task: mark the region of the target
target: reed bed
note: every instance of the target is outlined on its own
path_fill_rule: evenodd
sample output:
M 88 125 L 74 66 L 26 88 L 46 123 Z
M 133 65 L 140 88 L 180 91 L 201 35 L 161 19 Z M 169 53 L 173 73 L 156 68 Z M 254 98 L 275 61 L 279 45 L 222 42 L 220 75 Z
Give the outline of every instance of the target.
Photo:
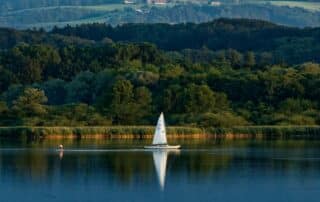
M 36 127 L 23 126 L 19 127 L 0 127 L 0 137 L 5 138 L 34 139 L 49 138 L 135 138 L 139 139 L 146 138 L 152 138 L 155 128 L 156 127 L 150 126 L 117 126 L 95 127 Z M 204 134 L 203 130 L 199 128 L 187 127 L 167 127 L 167 133 L 169 137 L 173 137 L 199 135 Z
M 309 138 L 320 139 L 320 126 L 245 126 L 241 127 L 221 128 L 209 128 L 205 131 L 209 134 L 221 137 L 232 136 L 236 137 L 247 136 L 249 137 L 270 138 L 274 139 L 277 138 L 285 139 L 290 138 Z
M 21 139 L 27 139 L 32 140 L 46 138 L 89 138 L 134 139 L 145 139 L 152 138 L 155 127 L 153 126 L 115 126 L 93 127 L 36 127 L 23 126 L 19 127 L 0 127 L 0 138 Z M 168 138 L 204 138 L 208 137 L 221 138 L 262 138 L 266 139 L 271 138 L 273 139 L 278 138 L 286 139 L 287 138 L 303 138 L 307 139 L 311 138 L 316 139 L 320 139 L 320 126 L 244 126 L 242 127 L 220 128 L 207 128 L 205 129 L 193 127 L 167 127 Z

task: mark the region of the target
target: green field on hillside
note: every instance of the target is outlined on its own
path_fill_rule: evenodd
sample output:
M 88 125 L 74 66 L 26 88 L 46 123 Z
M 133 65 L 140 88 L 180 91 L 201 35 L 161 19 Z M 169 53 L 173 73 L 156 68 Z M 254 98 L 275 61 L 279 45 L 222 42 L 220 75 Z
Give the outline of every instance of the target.
M 99 5 L 79 6 L 59 6 L 41 7 L 33 8 L 16 10 L 5 13 L 4 15 L 9 15 L 22 14 L 28 12 L 33 12 L 49 10 L 62 9 L 74 9 L 92 11 L 105 11 L 105 12 L 118 10 L 121 11 L 127 8 L 138 9 L 142 8 L 143 7 L 171 7 L 178 4 L 171 3 L 167 3 L 169 4 L 161 5 L 157 5 L 137 4 L 107 4 Z
M 310 11 L 320 11 L 320 2 L 313 2 L 295 1 L 250 1 L 250 3 L 266 4 L 270 4 L 276 6 L 287 6 L 292 8 L 296 7 L 299 8 L 303 8 Z
M 15 18 L 19 19 L 21 15 L 22 16 L 31 16 L 37 13 L 47 13 L 47 16 L 51 14 L 48 13 L 57 13 L 57 17 L 58 16 L 70 15 L 71 12 L 76 12 L 79 14 L 77 18 L 73 19 L 63 20 L 59 17 L 57 19 L 53 18 L 50 21 L 44 22 L 27 23 L 27 27 L 37 27 L 50 28 L 54 26 L 59 26 L 74 25 L 93 22 L 98 23 L 103 23 L 107 21 L 111 18 L 117 13 L 122 13 L 122 17 L 126 16 L 127 11 L 126 13 L 125 9 L 131 9 L 132 12 L 141 13 L 145 13 L 149 11 L 153 7 L 160 8 L 168 8 L 172 7 L 177 4 L 171 3 L 170 4 L 162 5 L 133 4 L 130 5 L 126 4 L 110 4 L 87 6 L 71 6 L 49 7 L 45 7 L 19 10 L 11 11 L 5 14 L 2 14 L 3 18 L 15 19 Z M 85 15 L 90 14 L 92 15 Z
M 27 25 L 30 27 L 41 27 L 47 29 L 49 29 L 55 26 L 62 27 L 69 25 L 73 26 L 81 24 L 92 23 L 104 23 L 107 16 L 102 15 L 102 16 L 95 17 L 82 19 L 78 20 L 67 21 L 59 22 L 53 21 L 55 22 L 37 23 Z
M 48 10 L 61 9 L 80 9 L 84 10 L 101 11 L 105 11 L 122 10 L 126 8 L 138 8 L 142 6 L 140 5 L 136 5 L 118 4 L 106 4 L 104 5 L 83 6 L 64 6 L 42 7 L 34 8 L 17 10 L 6 13 L 6 15 L 10 15 L 19 14 L 27 12 L 31 12 Z
M 34 7 L 18 7 L 0 11 L 0 26 L 5 27 L 13 27 L 21 29 L 26 28 L 43 27 L 46 29 L 50 29 L 55 26 L 75 25 L 77 24 L 97 22 L 107 23 L 114 26 L 129 23 L 168 23 L 172 24 L 190 22 L 200 23 L 219 18 L 237 18 L 260 19 L 283 25 L 303 27 L 315 27 L 320 25 L 320 3 L 296 1 L 267 1 L 250 0 L 246 1 L 242 1 L 238 4 L 231 2 L 222 1 L 221 6 L 210 6 L 207 1 L 195 4 L 191 4 L 184 2 L 174 2 L 163 5 L 135 4 L 125 4 L 118 2 L 109 4 L 105 3 L 98 5 L 94 4 L 80 5 L 73 5 L 69 4 L 61 6 L 53 5 L 45 5 Z

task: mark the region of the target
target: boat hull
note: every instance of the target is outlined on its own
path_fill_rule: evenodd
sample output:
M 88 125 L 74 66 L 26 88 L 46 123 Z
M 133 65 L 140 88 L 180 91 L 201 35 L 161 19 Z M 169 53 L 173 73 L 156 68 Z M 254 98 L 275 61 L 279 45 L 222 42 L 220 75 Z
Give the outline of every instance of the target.
M 178 149 L 182 146 L 178 145 L 151 145 L 149 146 L 144 146 L 145 149 L 156 149 L 167 150 L 174 149 Z

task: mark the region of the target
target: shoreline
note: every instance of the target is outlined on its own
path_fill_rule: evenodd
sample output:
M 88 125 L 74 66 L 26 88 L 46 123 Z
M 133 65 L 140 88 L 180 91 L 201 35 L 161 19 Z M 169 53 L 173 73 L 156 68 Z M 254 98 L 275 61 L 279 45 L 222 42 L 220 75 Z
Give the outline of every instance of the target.
M 97 126 L 93 127 L 89 126 L 85 127 L 43 127 L 21 126 L 16 127 L 0 127 L 0 138 L 11 139 L 27 139 L 31 140 L 48 139 L 152 139 L 153 137 L 155 126 Z M 205 128 L 173 126 L 171 127 L 167 127 L 167 135 L 168 139 L 202 139 L 206 138 L 211 139 L 215 139 L 219 138 L 224 139 L 248 139 L 253 138 L 257 139 L 280 138 L 303 138 L 320 139 L 320 126 L 246 126 L 227 128 Z
M 44 139 L 149 139 L 153 138 L 154 131 L 155 127 L 153 126 L 100 126 L 90 127 L 92 126 L 84 127 L 43 127 L 21 126 L 15 127 L 0 127 L 0 138 L 13 139 L 27 139 L 31 140 Z M 199 138 L 205 135 L 204 130 L 199 128 L 191 127 L 167 127 L 167 133 L 168 139 L 173 138 Z
M 86 135 L 81 135 L 80 139 L 143 139 L 147 140 L 148 139 L 152 139 L 154 135 L 152 134 L 137 135 L 131 134 L 106 135 L 104 134 L 88 134 Z M 178 135 L 170 134 L 172 135 L 167 135 L 167 139 L 200 139 L 209 138 L 213 137 L 213 135 L 201 134 L 190 134 Z M 70 135 L 64 136 L 66 135 L 50 135 L 43 137 L 40 138 L 42 139 L 76 139 L 80 138 L 76 135 L 72 134 Z M 1 135 L 0 137 L 1 139 Z

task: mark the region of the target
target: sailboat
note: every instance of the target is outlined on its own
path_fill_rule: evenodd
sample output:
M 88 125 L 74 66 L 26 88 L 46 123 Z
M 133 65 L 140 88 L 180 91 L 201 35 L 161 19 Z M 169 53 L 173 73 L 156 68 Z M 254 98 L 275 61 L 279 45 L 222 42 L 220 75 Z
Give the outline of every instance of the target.
M 165 125 L 164 117 L 163 113 L 161 113 L 159 118 L 157 124 L 155 132 L 153 139 L 152 145 L 143 147 L 146 149 L 179 149 L 180 147 L 180 145 L 168 145 L 167 141 Z

